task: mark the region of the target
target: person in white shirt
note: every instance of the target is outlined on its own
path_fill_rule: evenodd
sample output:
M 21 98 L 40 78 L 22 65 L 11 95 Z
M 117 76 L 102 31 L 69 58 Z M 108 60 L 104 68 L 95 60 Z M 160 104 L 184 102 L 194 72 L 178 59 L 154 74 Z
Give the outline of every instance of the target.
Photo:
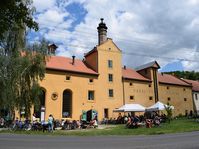
M 54 119 L 52 115 L 50 113 L 48 120 L 48 127 L 49 133 L 51 131 L 52 133 L 53 129 L 53 121 Z

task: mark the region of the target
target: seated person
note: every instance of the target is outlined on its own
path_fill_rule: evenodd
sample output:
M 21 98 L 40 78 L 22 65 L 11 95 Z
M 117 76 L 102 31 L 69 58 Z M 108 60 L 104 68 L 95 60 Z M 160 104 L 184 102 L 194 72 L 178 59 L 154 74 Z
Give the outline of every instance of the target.
M 146 119 L 146 128 L 152 128 L 152 120 L 150 119 Z
M 89 126 L 93 126 L 94 128 L 98 127 L 97 121 L 98 120 L 94 119 L 91 121 L 90 122 Z
M 131 124 L 132 120 L 131 122 L 131 117 L 128 117 L 127 124 L 126 122 L 126 127 L 128 127 L 129 128 Z
M 122 124 L 122 116 L 120 112 L 119 114 L 116 121 L 117 124 Z
M 160 124 L 160 118 L 157 116 L 155 116 L 154 121 L 154 125 L 159 126 Z
M 76 121 L 77 128 L 81 128 L 81 124 L 79 120 Z
M 140 121 L 138 117 L 134 115 L 134 116 L 131 117 L 131 128 L 138 128 L 139 124 Z

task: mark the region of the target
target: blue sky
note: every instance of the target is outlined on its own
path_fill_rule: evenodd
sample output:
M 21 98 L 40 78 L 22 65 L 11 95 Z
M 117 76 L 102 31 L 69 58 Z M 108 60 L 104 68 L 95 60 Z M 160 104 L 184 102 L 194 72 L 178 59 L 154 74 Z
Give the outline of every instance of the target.
M 33 0 L 33 4 L 36 9 L 34 16 L 35 20 L 39 23 L 40 30 L 36 34 L 33 30 L 29 34 L 29 42 L 39 42 L 44 37 L 51 42 L 56 44 L 59 48 L 57 50 L 57 55 L 60 55 L 70 57 L 75 54 L 80 59 L 82 59 L 85 53 L 92 49 L 98 43 L 97 34 L 97 27 L 101 17 L 103 18 L 108 28 L 108 37 L 112 38 L 117 45 L 123 52 L 123 65 L 134 68 L 145 63 L 155 60 L 159 63 L 161 67 L 160 71 L 189 70 L 199 71 L 198 59 L 199 53 L 198 45 L 199 43 L 199 0 L 166 0 L 162 1 L 158 0 L 113 0 L 115 1 L 107 0 Z

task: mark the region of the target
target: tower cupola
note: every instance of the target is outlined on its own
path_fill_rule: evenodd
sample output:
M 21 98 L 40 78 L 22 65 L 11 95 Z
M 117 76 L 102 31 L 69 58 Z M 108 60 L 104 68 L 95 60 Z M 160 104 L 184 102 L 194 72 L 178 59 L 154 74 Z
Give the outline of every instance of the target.
M 56 50 L 58 47 L 53 43 L 54 44 L 49 44 L 48 47 L 48 53 L 46 54 L 51 55 L 55 55 Z
M 103 21 L 105 19 L 101 18 L 100 20 L 102 21 L 100 22 L 98 28 L 97 26 L 98 34 L 98 45 L 102 44 L 103 43 L 107 40 L 107 29 L 108 29 L 106 25 Z

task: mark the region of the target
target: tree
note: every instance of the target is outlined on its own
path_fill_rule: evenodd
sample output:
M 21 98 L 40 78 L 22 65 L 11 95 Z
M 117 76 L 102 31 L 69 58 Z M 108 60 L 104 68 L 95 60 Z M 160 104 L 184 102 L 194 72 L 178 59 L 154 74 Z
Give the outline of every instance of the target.
M 34 28 L 32 29 L 38 30 L 38 25 L 35 21 L 34 22 L 32 17 L 33 9 L 29 6 L 31 6 L 31 0 L 1 0 L 0 3 L 0 40 L 4 38 L 4 33 L 6 33 L 8 31 L 13 29 L 13 25 L 14 26 L 18 28 L 23 28 L 24 26 L 24 25 L 29 28 Z
M 166 104 L 165 109 L 167 113 L 167 119 L 169 123 L 170 123 L 170 122 L 172 118 L 172 107 L 168 102 L 167 105 Z
M 19 61 L 21 66 L 19 71 L 18 71 L 20 74 L 18 79 L 17 80 L 18 87 L 17 88 L 18 95 L 17 96 L 16 108 L 20 111 L 21 111 L 22 107 L 25 112 L 25 116 L 29 116 L 30 114 L 30 110 L 32 106 L 33 105 L 37 106 L 39 104 L 40 100 L 39 99 L 39 95 L 41 94 L 41 90 L 38 81 L 40 81 L 44 78 L 45 70 L 45 59 L 44 55 L 38 52 L 37 53 L 30 51 L 26 51 L 24 56 L 20 58 L 20 60 Z
M 199 80 L 199 72 L 191 71 L 173 71 L 171 72 L 165 72 L 165 73 L 174 75 L 178 77 L 178 78 L 182 78 L 194 80 Z
M 0 3 L 0 85 L 0 108 L 3 108 L 9 110 L 11 114 L 14 113 L 15 109 L 21 110 L 21 109 L 25 110 L 26 114 L 29 115 L 30 113 L 30 109 L 33 104 L 37 103 L 40 92 L 38 81 L 43 79 L 45 72 L 45 52 L 35 51 L 37 52 L 29 51 L 22 52 L 25 46 L 25 33 L 27 28 L 31 29 L 32 28 L 36 30 L 38 29 L 37 23 L 33 20 L 32 15 L 31 0 L 2 0 Z

